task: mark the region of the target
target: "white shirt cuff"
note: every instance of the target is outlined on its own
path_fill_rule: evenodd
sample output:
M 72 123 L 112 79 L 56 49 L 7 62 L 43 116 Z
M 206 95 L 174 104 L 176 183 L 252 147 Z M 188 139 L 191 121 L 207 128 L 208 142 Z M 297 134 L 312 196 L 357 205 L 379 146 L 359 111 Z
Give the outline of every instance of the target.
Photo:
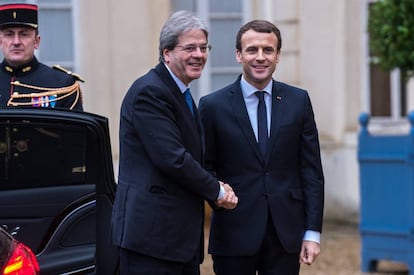
M 219 200 L 224 197 L 224 196 L 226 192 L 223 186 L 220 184 L 220 190 L 218 195 L 217 200 Z
M 308 230 L 307 230 L 304 235 L 303 241 L 310 241 L 315 242 L 319 244 L 320 244 L 321 233 L 316 231 Z

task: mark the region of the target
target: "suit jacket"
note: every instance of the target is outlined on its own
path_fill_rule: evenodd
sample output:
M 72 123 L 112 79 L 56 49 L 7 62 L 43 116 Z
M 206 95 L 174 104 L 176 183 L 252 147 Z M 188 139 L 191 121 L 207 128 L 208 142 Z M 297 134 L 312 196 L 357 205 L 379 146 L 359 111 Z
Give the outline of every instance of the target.
M 209 243 L 209 254 L 225 256 L 242 256 L 255 254 L 260 247 L 265 233 L 269 214 L 271 215 L 279 239 L 288 252 L 299 252 L 305 230 L 321 231 L 324 199 L 324 181 L 321 163 L 318 136 L 311 104 L 307 91 L 279 82 L 273 81 L 270 137 L 266 156 L 262 158 L 248 115 L 241 89 L 240 77 L 236 82 L 216 92 L 201 98 L 199 108 L 205 132 L 206 146 L 206 166 L 221 180 L 230 184 L 239 199 L 238 206 L 232 210 L 217 209 L 213 211 Z
M 179 262 L 187 262 L 202 251 L 204 206 L 204 199 L 216 200 L 219 192 L 219 185 L 216 179 L 201 167 L 204 149 L 200 122 L 196 111 L 193 117 L 182 94 L 164 64 L 160 63 L 146 74 L 135 81 L 127 92 L 122 103 L 120 119 L 120 158 L 118 183 L 112 218 L 112 239 L 114 244 L 123 248 L 161 259 Z

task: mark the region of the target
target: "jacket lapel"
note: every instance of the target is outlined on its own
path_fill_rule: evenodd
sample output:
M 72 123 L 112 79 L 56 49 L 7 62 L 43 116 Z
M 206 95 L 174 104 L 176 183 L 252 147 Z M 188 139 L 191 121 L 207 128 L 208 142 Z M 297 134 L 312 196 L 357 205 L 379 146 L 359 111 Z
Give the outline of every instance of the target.
M 155 70 L 160 77 L 160 78 L 164 83 L 170 90 L 172 94 L 176 99 L 179 103 L 182 110 L 187 114 L 189 119 L 192 123 L 191 123 L 194 128 L 200 131 L 199 127 L 201 124 L 198 114 L 197 107 L 194 103 L 194 102 L 193 98 L 192 101 L 194 112 L 194 118 L 193 116 L 182 93 L 178 87 L 176 83 L 165 66 L 161 61 L 155 68 Z
M 202 127 L 198 112 L 197 106 L 194 104 L 194 100 L 192 98 L 194 113 L 194 118 L 191 112 L 184 97 L 176 83 L 170 74 L 168 70 L 161 61 L 154 69 L 159 76 L 161 81 L 168 87 L 171 92 L 173 96 L 179 104 L 181 109 L 187 114 L 187 119 L 188 125 L 195 131 L 190 132 L 194 134 L 194 138 L 199 138 L 203 147 L 202 150 L 204 153 L 204 143 L 202 131 Z
M 230 104 L 234 115 L 242 131 L 248 142 L 255 152 L 258 158 L 262 160 L 263 159 L 261 155 L 259 147 L 255 137 L 254 132 L 251 125 L 247 110 L 243 96 L 240 85 L 240 78 L 234 84 L 230 92 Z
M 285 105 L 284 102 L 283 93 L 278 82 L 274 81 L 273 82 L 272 95 L 272 99 L 271 101 L 272 107 L 270 135 L 270 139 L 268 145 L 268 149 L 266 155 L 266 163 L 267 163 L 270 157 L 276 142 L 277 136 L 280 129 L 283 111 Z

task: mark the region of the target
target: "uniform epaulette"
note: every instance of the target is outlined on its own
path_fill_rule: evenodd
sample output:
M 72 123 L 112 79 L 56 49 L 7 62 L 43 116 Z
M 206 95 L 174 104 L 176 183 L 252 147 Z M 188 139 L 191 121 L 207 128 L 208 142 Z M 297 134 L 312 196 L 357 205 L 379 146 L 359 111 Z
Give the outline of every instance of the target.
M 57 70 L 59 70 L 68 74 L 75 78 L 77 80 L 83 82 L 85 82 L 83 78 L 78 74 L 74 73 L 71 71 L 66 69 L 59 65 L 53 65 L 52 67 Z

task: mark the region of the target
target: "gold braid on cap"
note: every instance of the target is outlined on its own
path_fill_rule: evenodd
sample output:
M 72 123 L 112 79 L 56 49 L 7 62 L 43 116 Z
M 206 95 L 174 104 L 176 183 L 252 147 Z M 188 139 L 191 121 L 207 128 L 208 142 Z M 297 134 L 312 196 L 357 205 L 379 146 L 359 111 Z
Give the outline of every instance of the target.
M 22 106 L 33 105 L 35 101 L 35 103 L 40 105 L 43 104 L 48 105 L 52 102 L 58 101 L 63 99 L 75 93 L 76 93 L 76 97 L 73 103 L 70 107 L 70 111 L 74 108 L 79 100 L 83 101 L 82 100 L 81 95 L 81 91 L 80 86 L 77 80 L 73 85 L 65 87 L 57 88 L 48 88 L 30 85 L 21 83 L 18 81 L 14 81 L 9 84 L 16 86 L 33 89 L 41 92 L 36 92 L 24 94 L 19 94 L 18 92 L 14 92 L 10 97 L 7 104 L 9 106 Z M 15 101 L 18 99 L 30 99 L 30 102 L 21 102 Z

